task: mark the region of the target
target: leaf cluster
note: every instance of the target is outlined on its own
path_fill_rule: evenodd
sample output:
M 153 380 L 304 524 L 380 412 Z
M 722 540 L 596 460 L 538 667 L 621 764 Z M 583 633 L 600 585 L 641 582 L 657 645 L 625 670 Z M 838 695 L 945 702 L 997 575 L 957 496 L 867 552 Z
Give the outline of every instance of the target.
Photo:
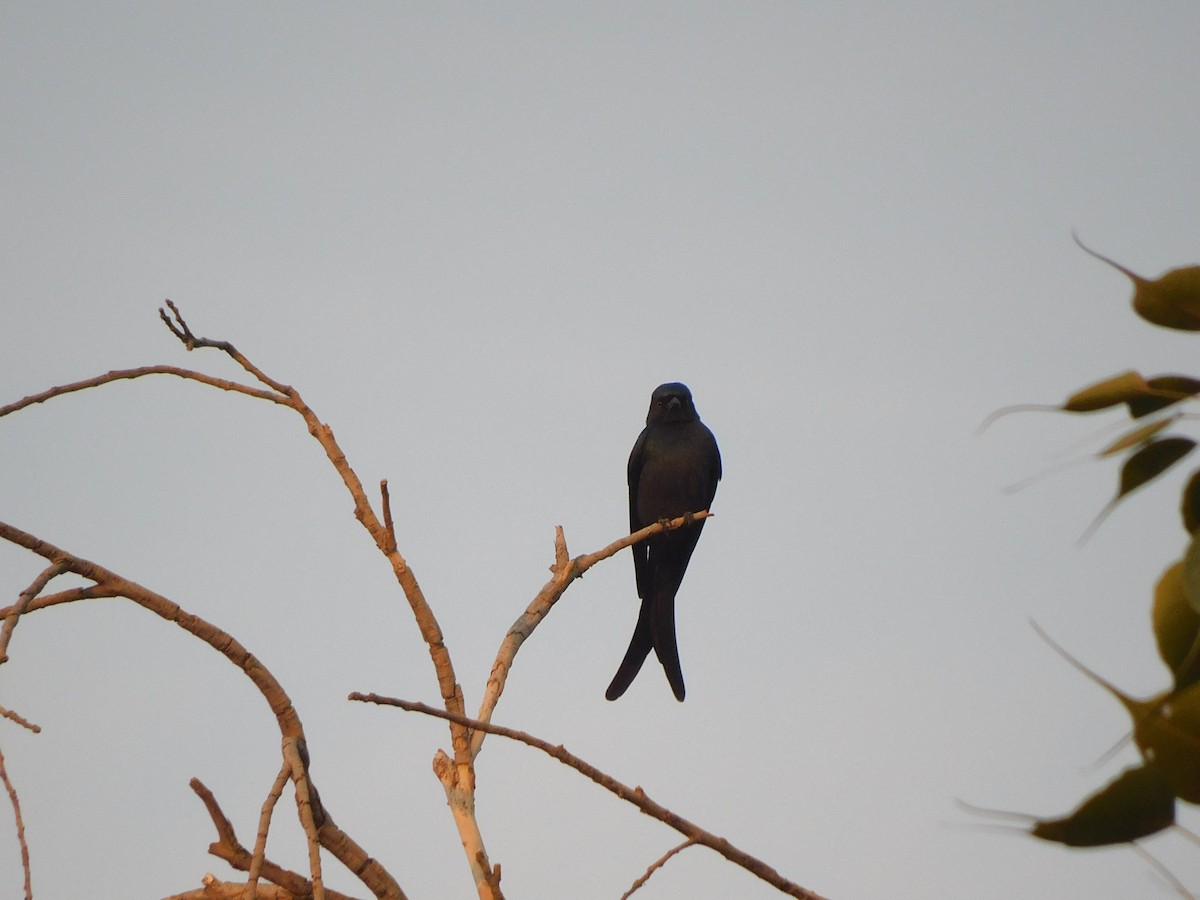
M 1183 490 L 1180 508 L 1182 525 L 1191 538 L 1186 554 L 1167 568 L 1154 590 L 1151 618 L 1158 653 L 1171 675 L 1171 687 L 1144 700 L 1132 697 L 1070 660 L 1122 704 L 1131 719 L 1133 740 L 1142 756 L 1141 764 L 1125 771 L 1063 818 L 1035 820 L 1029 831 L 1036 837 L 1074 847 L 1090 847 L 1129 843 L 1175 825 L 1177 802 L 1200 804 L 1200 467 L 1192 473 Z M 1130 370 L 1090 385 L 1073 394 L 1056 409 L 1077 415 L 1124 407 L 1130 424 L 1120 436 L 1096 454 L 1100 457 L 1124 456 L 1116 493 L 1098 516 L 1093 528 L 1124 498 L 1182 462 L 1197 447 L 1197 440 L 1173 431 L 1190 416 L 1183 408 L 1200 394 L 1200 379 L 1174 373 L 1147 377 Z M 1125 274 L 1133 284 L 1132 308 L 1142 318 L 1161 327 L 1200 332 L 1200 265 L 1178 268 L 1149 280 L 1087 248 L 1075 237 L 1081 248 Z

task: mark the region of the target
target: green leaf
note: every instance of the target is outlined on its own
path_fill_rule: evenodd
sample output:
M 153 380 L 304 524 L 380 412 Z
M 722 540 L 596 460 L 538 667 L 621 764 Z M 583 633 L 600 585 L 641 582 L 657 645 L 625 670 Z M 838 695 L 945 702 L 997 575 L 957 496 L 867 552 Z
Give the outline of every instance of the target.
M 1100 458 L 1116 454 L 1130 448 L 1146 442 L 1156 434 L 1174 423 L 1178 418 L 1178 413 L 1157 420 L 1129 431 L 1103 449 L 1096 456 Z
M 1099 526 L 1123 498 L 1163 473 L 1190 452 L 1196 445 L 1196 441 L 1183 437 L 1166 437 L 1146 444 L 1128 457 L 1122 467 L 1118 491 L 1114 498 L 1104 507 L 1082 536 L 1080 541 L 1085 541 Z
M 1130 397 L 1127 401 L 1132 417 L 1139 418 L 1159 410 L 1200 393 L 1200 380 L 1185 376 L 1171 375 L 1151 377 L 1146 382 L 1153 392 L 1144 396 Z
M 1194 535 L 1186 551 L 1182 562 L 1181 577 L 1181 588 L 1189 605 L 1195 612 L 1200 613 L 1200 543 Z
M 1110 694 L 1124 706 L 1132 721 L 1135 741 L 1147 764 L 1152 765 L 1170 781 L 1173 790 L 1179 798 L 1192 803 L 1200 803 L 1200 684 L 1191 684 L 1182 690 L 1166 692 L 1145 700 L 1129 696 L 1082 664 L 1055 642 L 1035 623 L 1034 627 L 1045 641 L 1070 664 Z
M 1154 766 L 1168 778 L 1176 795 L 1189 803 L 1200 803 L 1200 684 L 1194 683 L 1181 690 L 1168 692 L 1149 701 L 1134 701 L 1125 703 L 1134 721 L 1134 738 L 1146 761 Z
M 1070 396 L 1061 408 L 1069 412 L 1091 412 L 1128 402 L 1131 398 L 1149 395 L 1153 392 L 1148 382 L 1137 371 L 1127 371 L 1089 386 Z
M 1000 408 L 987 417 L 978 429 L 981 434 L 997 419 L 1017 411 L 1064 411 L 1074 413 L 1088 413 L 1126 404 L 1132 418 L 1137 419 L 1200 393 L 1200 380 L 1177 375 L 1162 375 L 1146 379 L 1135 371 L 1127 371 L 1084 388 L 1072 395 L 1060 406 L 1040 404 L 1021 404 Z
M 1090 797 L 1068 816 L 1060 819 L 1037 821 L 1030 832 L 1036 837 L 1074 847 L 1094 847 L 1131 842 L 1156 833 L 1173 825 L 1175 821 L 1175 797 L 1168 779 L 1150 765 L 1127 770 L 1103 789 Z
M 1133 308 L 1137 314 L 1151 323 L 1178 330 L 1200 331 L 1200 266 L 1190 266 L 1171 270 L 1154 280 L 1147 279 L 1090 249 L 1074 236 L 1075 241 L 1085 252 L 1118 270 L 1128 277 L 1134 285 Z
M 1189 534 L 1194 534 L 1200 526 L 1200 469 L 1192 474 L 1183 491 L 1181 499 L 1181 512 L 1184 526 Z
M 1175 463 L 1181 459 L 1196 446 L 1196 441 L 1183 437 L 1167 437 L 1147 444 L 1128 458 L 1122 468 L 1119 491 L 1116 500 L 1121 499 L 1163 473 Z
M 1069 412 L 1091 412 L 1112 407 L 1123 403 L 1128 406 L 1132 418 L 1139 418 L 1167 407 L 1200 393 L 1200 380 L 1178 375 L 1161 375 L 1146 379 L 1137 372 L 1130 370 L 1091 385 L 1070 396 L 1060 409 Z
M 1193 607 L 1185 590 L 1184 579 L 1185 564 L 1181 561 L 1167 568 L 1156 586 L 1152 615 L 1152 623 L 1159 654 L 1174 677 L 1176 691 L 1200 680 L 1200 616 Z

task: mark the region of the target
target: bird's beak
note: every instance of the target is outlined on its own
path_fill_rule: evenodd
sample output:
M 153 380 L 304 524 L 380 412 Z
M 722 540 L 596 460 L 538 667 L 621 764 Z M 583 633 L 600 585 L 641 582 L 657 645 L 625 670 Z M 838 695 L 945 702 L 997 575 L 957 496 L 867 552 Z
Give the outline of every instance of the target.
M 677 410 L 681 408 L 682 404 L 678 397 L 672 397 L 668 403 L 668 410 Z

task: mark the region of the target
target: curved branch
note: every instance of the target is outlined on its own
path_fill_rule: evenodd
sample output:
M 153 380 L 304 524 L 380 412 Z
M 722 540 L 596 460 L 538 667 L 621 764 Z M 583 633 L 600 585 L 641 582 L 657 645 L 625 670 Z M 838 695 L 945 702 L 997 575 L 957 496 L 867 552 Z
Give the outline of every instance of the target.
M 219 652 L 246 674 L 259 690 L 270 706 L 285 741 L 291 739 L 297 744 L 303 741 L 303 730 L 298 714 L 286 692 L 266 667 L 232 636 L 162 596 L 97 564 L 73 555 L 47 542 L 0 521 L 0 538 L 29 550 L 61 568 L 97 583 L 116 596 L 122 596 L 191 633 Z M 320 843 L 380 898 L 403 898 L 404 894 L 392 876 L 335 825 L 321 807 L 313 789 L 305 794 L 310 801 Z
M 615 541 L 598 551 L 569 559 L 563 529 L 557 525 L 555 542 L 556 562 L 551 568 L 552 576 L 509 629 L 502 642 L 491 670 L 477 720 L 487 722 L 491 720 L 492 715 L 505 686 L 508 673 L 519 649 L 574 580 L 581 577 L 591 567 L 624 549 L 665 531 L 674 530 L 699 520 L 711 517 L 712 513 L 705 510 L 650 525 Z M 473 760 L 480 751 L 487 730 L 473 732 L 471 739 L 471 755 Z
M 159 315 L 168 328 L 182 341 L 189 352 L 197 348 L 216 348 L 226 353 L 246 371 L 275 392 L 290 397 L 293 393 L 292 388 L 268 377 L 245 357 L 228 341 L 219 341 L 196 337 L 192 332 L 174 303 L 169 298 L 165 302 L 175 321 L 160 308 Z
M 632 804 L 645 814 L 664 823 L 697 844 L 708 847 L 735 864 L 787 894 L 805 900 L 824 900 L 821 896 L 804 888 L 785 878 L 769 865 L 732 845 L 729 841 L 703 829 L 650 799 L 640 787 L 630 788 L 566 750 L 562 745 L 554 745 L 521 731 L 477 720 L 464 718 L 460 723 L 469 728 L 494 734 L 532 746 L 572 768 L 620 798 Z M 371 694 L 351 693 L 349 700 L 391 706 L 447 720 L 452 714 L 423 703 Z
M 132 379 L 154 374 L 168 374 L 293 408 L 304 418 L 310 432 L 322 446 L 353 498 L 356 516 L 388 559 L 414 614 L 419 629 L 433 659 L 440 692 L 447 710 L 465 715 L 465 706 L 441 629 L 411 570 L 391 539 L 392 528 L 381 523 L 367 500 L 360 480 L 349 465 L 330 428 L 321 422 L 294 388 L 270 378 L 228 342 L 199 337 L 194 334 L 173 302 L 166 300 L 172 315 L 160 308 L 160 318 L 189 351 L 199 348 L 217 348 L 270 390 L 263 390 L 191 370 L 162 365 L 110 371 L 106 374 L 49 389 L 0 408 L 0 417 L 65 394 L 125 379 Z M 457 764 L 461 767 L 470 765 L 466 731 L 452 722 L 451 735 Z M 61 596 L 57 602 L 83 598 L 75 593 Z M 37 609 L 49 604 L 34 602 L 29 609 Z
M 392 540 L 393 530 L 381 522 L 368 501 L 361 482 L 347 460 L 328 425 L 322 422 L 294 388 L 271 379 L 255 366 L 229 342 L 198 337 L 192 332 L 174 303 L 166 300 L 172 316 L 160 309 L 160 318 L 189 351 L 199 348 L 214 348 L 226 354 L 261 382 L 286 397 L 285 404 L 296 410 L 306 422 L 310 434 L 320 443 L 353 499 L 356 517 L 388 560 L 412 610 L 419 629 L 433 659 L 440 692 L 447 711 L 465 714 L 465 706 L 442 631 L 414 575 Z M 452 722 L 451 733 L 456 763 L 462 768 L 470 765 L 466 730 Z M 462 779 L 473 783 L 473 778 L 464 770 Z M 390 509 L 385 514 L 390 519 Z
M 112 598 L 121 596 L 118 590 L 111 585 L 103 584 L 94 584 L 70 589 L 53 594 L 34 597 L 25 609 L 26 613 L 38 611 L 59 604 L 94 598 Z M 0 617 L 8 616 L 16 609 L 16 605 L 8 607 L 0 608 Z
M 410 606 L 433 661 L 440 693 L 446 710 L 458 717 L 465 716 L 465 703 L 440 626 L 408 564 L 397 549 L 385 492 L 385 520 L 382 524 L 367 499 L 361 483 L 327 425 L 322 423 L 293 387 L 271 379 L 228 342 L 196 337 L 172 300 L 165 301 L 171 315 L 161 308 L 158 313 L 168 329 L 190 350 L 212 347 L 227 355 L 269 390 L 263 390 L 176 367 L 158 366 L 110 372 L 103 376 L 52 389 L 0 409 L 0 416 L 59 395 L 122 379 L 154 374 L 170 374 L 291 407 L 304 419 L 309 432 L 320 444 L 351 495 L 356 516 L 389 562 Z M 225 648 L 213 643 L 213 627 L 182 611 L 165 599 L 87 562 L 95 587 L 56 594 L 55 603 L 95 596 L 125 596 L 182 626 L 226 653 L 235 646 L 244 656 L 239 664 L 268 697 L 285 737 L 300 737 L 299 721 L 281 689 L 274 696 L 255 673 L 270 674 L 229 636 Z M 475 778 L 467 728 L 451 717 L 450 730 L 455 762 L 441 776 L 448 794 L 468 799 L 463 808 L 473 811 Z M 330 821 L 322 822 L 319 801 L 314 790 L 311 803 L 322 844 L 337 855 L 338 851 L 325 841 L 331 841 L 344 853 L 359 859 L 367 873 L 347 863 L 365 881 L 372 868 L 379 868 L 382 888 L 391 896 L 401 896 L 393 879 Z M 473 864 L 491 872 L 481 841 L 467 850 Z M 48 598 L 40 603 L 32 599 L 24 603 L 23 609 L 43 608 L 50 604 Z M 272 696 L 282 697 L 285 708 L 272 701 Z M 35 546 L 25 545 L 35 552 L 42 552 Z M 27 537 L 38 546 L 37 538 Z
M 626 900 L 648 882 L 653 873 L 664 865 L 670 858 L 696 843 L 694 839 L 689 838 L 671 849 L 649 866 L 645 873 L 632 883 L 630 888 L 619 900 Z
M 189 784 L 203 803 L 217 831 L 218 840 L 209 846 L 209 853 L 223 860 L 239 871 L 250 871 L 254 860 L 253 854 L 242 845 L 237 837 L 232 824 L 221 809 L 211 791 L 198 779 L 193 778 Z M 300 897 L 312 896 L 312 887 L 304 876 L 264 859 L 261 863 L 261 875 L 273 884 L 287 891 L 290 896 Z M 352 898 L 326 888 L 326 900 L 352 900 Z M 244 882 L 239 887 L 243 893 L 235 894 L 240 899 L 247 888 Z M 256 891 L 262 893 L 262 888 L 255 884 Z
M 5 718 L 24 728 L 36 734 L 41 732 L 40 726 L 28 721 L 18 714 L 0 705 L 0 718 Z
M 24 877 L 25 900 L 32 900 L 31 871 L 29 852 L 18 795 L 8 776 L 3 753 L 0 751 L 0 781 L 3 785 L 8 795 L 13 810 L 16 833 L 19 846 Z
M 0 631 L 0 665 L 8 661 L 7 649 L 19 618 L 28 608 L 33 599 L 44 589 L 47 584 L 65 570 L 61 562 L 53 561 L 19 596 L 18 601 L 5 616 L 3 627 Z
M 317 796 L 316 791 L 309 781 L 307 752 L 303 750 L 304 742 L 293 737 L 285 737 L 282 744 L 285 763 L 290 766 L 290 777 L 293 782 L 302 825 L 307 838 L 311 882 L 314 900 L 325 900 L 324 881 L 320 862 L 319 841 L 317 833 L 318 819 L 325 820 L 326 816 Z
M 165 365 L 155 365 L 130 369 L 114 370 L 101 375 L 64 385 L 53 387 L 40 393 L 29 396 L 0 408 L 0 417 L 63 395 L 117 381 L 133 379 L 156 374 L 173 375 L 184 379 L 197 381 L 225 391 L 238 393 L 284 405 L 290 405 L 288 398 L 279 394 L 251 387 L 191 370 Z
M 330 427 L 321 421 L 293 387 L 276 382 L 265 375 L 228 342 L 196 337 L 174 304 L 167 300 L 173 318 L 160 308 L 160 317 L 188 350 L 206 347 L 223 351 L 261 382 L 287 396 L 289 405 L 304 419 L 312 436 L 319 442 L 353 499 L 356 517 L 388 560 L 414 615 L 419 631 L 429 650 L 444 708 L 455 716 L 465 716 L 465 703 L 440 626 L 415 577 L 396 545 L 388 495 L 383 487 L 384 522 L 380 521 L 367 498 L 361 482 L 337 442 Z M 491 869 L 474 816 L 475 776 L 467 729 L 452 716 L 449 720 L 454 765 L 435 767 L 456 819 L 477 884 L 492 897 L 502 896 L 490 875 Z
M 259 878 L 266 863 L 265 857 L 266 845 L 272 816 L 291 772 L 291 764 L 285 760 L 261 808 L 257 835 L 248 870 L 247 890 L 256 889 Z M 220 834 L 220 826 L 214 817 L 214 823 L 218 825 L 218 831 Z M 233 838 L 231 825 L 228 835 Z M 193 778 L 193 788 L 198 782 Z

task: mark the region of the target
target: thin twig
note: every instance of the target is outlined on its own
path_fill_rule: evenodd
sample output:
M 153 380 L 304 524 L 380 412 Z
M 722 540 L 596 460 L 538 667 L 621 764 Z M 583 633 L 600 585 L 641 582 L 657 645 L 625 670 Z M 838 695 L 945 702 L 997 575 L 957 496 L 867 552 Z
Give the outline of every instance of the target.
M 222 390 L 241 394 L 283 405 L 290 405 L 287 398 L 276 393 L 265 391 L 195 371 L 167 365 L 155 365 L 131 369 L 115 370 L 84 380 L 51 388 L 38 394 L 31 395 L 0 408 L 0 417 L 63 395 L 122 380 L 133 379 L 156 374 L 165 374 L 203 383 Z
M 315 794 L 310 788 L 307 769 L 307 759 L 302 759 L 301 742 L 294 737 L 285 737 L 282 747 L 284 760 L 290 767 L 290 777 L 295 787 L 296 800 L 300 813 L 301 822 L 307 838 L 311 882 L 314 900 L 325 900 L 325 895 L 320 858 L 320 845 L 315 818 L 315 812 L 311 799 Z
M 209 789 L 198 779 L 193 778 L 189 784 L 205 806 L 217 832 L 218 840 L 209 846 L 209 853 L 225 861 L 238 871 L 249 871 L 252 861 L 252 853 L 240 843 L 230 822 Z M 307 879 L 303 875 L 281 867 L 264 857 L 260 875 L 267 880 L 298 897 L 311 896 L 312 890 Z M 348 896 L 326 888 L 326 900 L 354 900 Z M 244 881 L 237 886 L 244 895 L 245 886 Z M 258 885 L 259 894 L 263 893 L 263 885 Z
M 248 872 L 246 898 L 251 900 L 255 897 L 257 885 L 264 862 L 269 829 L 273 812 L 287 783 L 291 769 L 290 764 L 285 760 L 261 808 L 255 845 Z
M 97 583 L 105 585 L 117 595 L 124 597 L 191 633 L 225 656 L 253 682 L 269 705 L 284 738 L 303 739 L 303 728 L 297 712 L 283 687 L 262 663 L 231 635 L 185 610 L 170 600 L 97 564 L 71 554 L 43 540 L 0 521 L 0 539 L 25 548 L 52 562 L 61 562 L 65 570 Z M 393 877 L 326 816 L 318 828 L 322 844 L 378 897 L 403 898 L 403 893 Z M 309 812 L 319 815 L 320 805 L 309 803 Z
M 25 719 L 17 713 L 0 705 L 0 717 L 8 719 L 18 725 L 27 729 L 35 734 L 41 732 L 41 727 Z
M 95 598 L 113 598 L 121 596 L 116 586 L 105 584 L 93 584 L 88 586 L 69 589 L 52 594 L 42 595 L 33 599 L 25 610 L 26 613 L 39 611 L 54 605 Z M 10 615 L 15 606 L 0 608 L 0 617 Z
M 54 561 L 36 577 L 34 581 L 23 591 L 19 595 L 17 602 L 5 617 L 3 626 L 0 630 L 0 665 L 8 661 L 7 649 L 19 618 L 27 609 L 33 600 L 51 580 L 63 572 L 65 568 L 61 562 Z
M 383 522 L 387 537 L 386 545 L 384 549 L 385 554 L 395 552 L 398 548 L 390 502 L 390 495 L 387 479 L 382 479 L 380 485 L 382 510 L 383 514 Z
M 245 357 L 228 341 L 219 341 L 196 337 L 191 331 L 174 303 L 167 298 L 166 304 L 171 310 L 178 328 L 160 307 L 160 317 L 171 331 L 183 342 L 189 351 L 198 348 L 215 348 L 224 352 L 258 380 L 280 394 L 290 397 L 295 393 L 292 388 L 268 377 Z
M 0 751 L 0 780 L 3 784 L 8 794 L 13 811 L 16 831 L 19 844 L 24 875 L 24 887 L 26 900 L 32 900 L 31 871 L 29 852 L 24 829 L 24 825 L 17 793 L 8 775 L 3 754 Z
M 788 880 L 766 863 L 738 849 L 725 839 L 712 834 L 650 799 L 640 787 L 630 788 L 566 750 L 562 745 L 554 745 L 521 731 L 459 716 L 463 726 L 508 738 L 536 748 L 574 769 L 620 798 L 632 804 L 645 814 L 664 823 L 698 844 L 708 847 L 788 895 L 806 900 L 824 900 L 820 896 Z M 371 694 L 351 693 L 349 700 L 391 706 L 439 718 L 448 719 L 454 715 L 423 703 Z
M 287 397 L 286 403 L 298 412 L 306 422 L 310 434 L 320 443 L 353 499 L 357 518 L 389 561 L 414 614 L 418 627 L 433 659 L 440 692 L 447 710 L 465 715 L 465 706 L 441 629 L 414 575 L 403 557 L 389 539 L 388 531 L 376 515 L 367 498 L 361 482 L 337 442 L 330 427 L 321 421 L 294 388 L 271 379 L 255 366 L 229 342 L 196 337 L 173 302 L 166 300 L 172 316 L 160 309 L 160 318 L 187 349 L 212 348 L 224 352 L 258 380 Z M 461 727 L 451 724 L 451 736 L 457 766 L 470 766 L 467 735 Z
M 664 865 L 670 858 L 688 847 L 696 844 L 695 839 L 689 839 L 674 847 L 648 867 L 645 873 L 632 884 L 630 888 L 619 900 L 625 900 L 647 883 L 653 873 Z
M 265 384 L 287 396 L 289 405 L 305 420 L 310 433 L 321 445 L 354 501 L 355 515 L 391 564 L 433 661 L 440 694 L 446 709 L 459 716 L 465 716 L 465 702 L 442 631 L 412 571 L 396 546 L 393 529 L 382 523 L 367 498 L 361 482 L 337 442 L 330 427 L 321 421 L 295 389 L 270 379 L 226 341 L 217 341 L 196 337 L 175 305 L 167 300 L 173 318 L 160 308 L 160 316 L 169 329 L 182 341 L 188 350 L 204 347 L 219 349 Z M 493 898 L 501 898 L 499 892 L 490 889 L 494 879 L 474 816 L 474 793 L 475 777 L 467 730 L 451 718 L 450 729 L 454 760 L 453 766 L 440 768 L 439 775 L 458 824 L 467 857 L 477 883 L 488 887 Z

